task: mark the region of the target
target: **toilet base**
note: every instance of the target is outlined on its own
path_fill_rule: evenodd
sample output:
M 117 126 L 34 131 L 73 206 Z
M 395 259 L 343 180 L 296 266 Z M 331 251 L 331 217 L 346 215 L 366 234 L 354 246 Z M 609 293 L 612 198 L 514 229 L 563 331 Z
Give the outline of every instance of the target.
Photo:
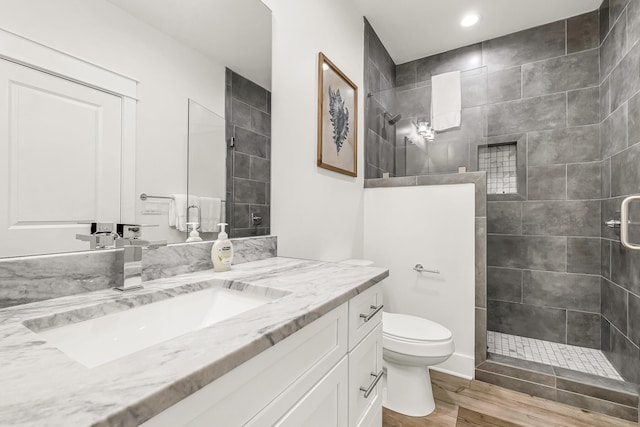
M 407 416 L 420 417 L 431 414 L 435 410 L 435 405 L 429 371 L 427 366 L 410 366 L 384 361 L 384 365 L 386 372 L 383 384 L 383 406 L 388 409 Z

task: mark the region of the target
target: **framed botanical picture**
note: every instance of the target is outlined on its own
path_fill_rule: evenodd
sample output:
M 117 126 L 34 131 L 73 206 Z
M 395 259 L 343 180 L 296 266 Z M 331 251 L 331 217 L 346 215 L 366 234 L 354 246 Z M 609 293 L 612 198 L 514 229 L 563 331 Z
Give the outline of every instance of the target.
M 317 165 L 322 168 L 355 177 L 357 173 L 357 111 L 358 89 L 356 85 L 327 58 L 323 53 L 319 53 L 318 68 L 318 149 Z

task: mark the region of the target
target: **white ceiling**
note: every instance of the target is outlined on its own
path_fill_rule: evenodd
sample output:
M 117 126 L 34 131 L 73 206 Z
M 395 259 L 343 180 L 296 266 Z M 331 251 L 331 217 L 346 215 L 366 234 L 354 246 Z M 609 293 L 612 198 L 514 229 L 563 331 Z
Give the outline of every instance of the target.
M 210 58 L 214 61 L 229 68 L 269 90 L 271 86 L 271 11 L 259 0 L 160 0 L 107 0 L 130 14 Z
M 400 64 L 431 55 L 573 16 L 594 10 L 600 6 L 602 0 L 354 0 L 365 17 L 366 16 L 396 64 Z M 480 22 L 473 27 L 465 28 L 458 25 L 463 16 L 470 12 L 475 12 L 481 16 Z

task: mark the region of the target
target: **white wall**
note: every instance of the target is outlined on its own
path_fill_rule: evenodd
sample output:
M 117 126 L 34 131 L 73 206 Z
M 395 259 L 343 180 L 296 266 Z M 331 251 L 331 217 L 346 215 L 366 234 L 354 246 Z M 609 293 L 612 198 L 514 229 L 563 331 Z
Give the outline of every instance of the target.
M 456 350 L 451 359 L 435 368 L 469 378 L 473 377 L 474 367 L 474 304 L 475 288 L 474 201 L 474 184 L 457 185 L 375 188 L 365 190 L 364 233 L 364 256 L 380 266 L 389 267 L 390 277 L 383 283 L 385 311 L 414 315 L 430 319 L 447 327 L 453 334 Z M 439 270 L 441 274 L 417 273 L 412 269 L 417 263 L 427 268 Z
M 166 195 L 186 192 L 186 151 L 188 98 L 192 98 L 224 118 L 225 72 L 224 67 L 127 14 L 120 9 L 103 0 L 3 0 L 0 16 L 0 27 L 120 73 L 139 80 L 137 114 L 136 194 Z M 167 228 L 144 231 L 148 238 L 167 238 Z M 167 216 L 145 216 L 137 220 L 147 223 L 156 221 L 166 226 Z M 136 212 L 140 212 L 143 205 L 138 201 Z
M 278 236 L 278 255 L 333 261 L 362 256 L 363 176 L 363 143 L 364 139 L 363 116 L 363 95 L 365 91 L 363 81 L 364 29 L 363 19 L 351 0 L 263 0 L 272 11 L 273 20 L 272 73 L 272 164 L 271 233 Z M 359 87 L 358 146 L 358 179 L 320 169 L 316 166 L 317 154 L 317 63 L 320 50 Z

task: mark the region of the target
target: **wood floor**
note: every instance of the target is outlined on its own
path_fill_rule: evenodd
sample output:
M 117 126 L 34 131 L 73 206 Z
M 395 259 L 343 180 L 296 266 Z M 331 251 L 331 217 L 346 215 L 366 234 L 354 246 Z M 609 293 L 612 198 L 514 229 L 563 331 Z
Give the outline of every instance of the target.
M 436 403 L 436 410 L 427 417 L 409 417 L 384 409 L 383 414 L 383 427 L 389 427 L 591 427 L 638 427 L 638 424 L 535 397 L 478 381 L 467 380 L 432 371 L 431 375 Z

